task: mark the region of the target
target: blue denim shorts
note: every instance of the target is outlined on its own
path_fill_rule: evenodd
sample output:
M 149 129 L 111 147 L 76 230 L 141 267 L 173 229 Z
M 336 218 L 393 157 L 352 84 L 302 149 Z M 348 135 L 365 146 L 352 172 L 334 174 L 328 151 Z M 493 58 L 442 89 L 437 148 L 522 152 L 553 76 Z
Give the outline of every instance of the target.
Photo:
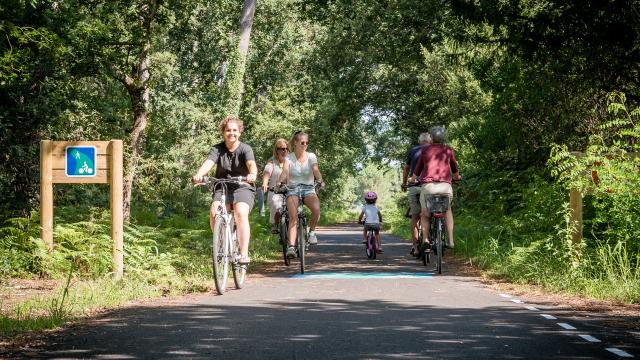
M 315 195 L 315 189 L 311 188 L 312 189 L 305 189 L 307 188 L 303 189 L 302 188 L 301 192 L 303 199 L 308 196 L 311 195 Z M 298 190 L 296 189 L 292 189 L 294 190 L 288 190 L 287 195 L 287 197 L 294 196 L 298 196 Z

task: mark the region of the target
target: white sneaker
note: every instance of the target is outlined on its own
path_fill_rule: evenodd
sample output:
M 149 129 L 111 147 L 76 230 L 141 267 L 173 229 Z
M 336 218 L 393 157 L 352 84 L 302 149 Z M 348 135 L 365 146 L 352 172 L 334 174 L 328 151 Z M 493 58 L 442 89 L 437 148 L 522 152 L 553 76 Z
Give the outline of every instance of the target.
M 313 245 L 317 244 L 317 238 L 314 231 L 310 231 L 308 235 L 308 242 Z
M 293 246 L 288 246 L 286 252 L 287 259 L 288 258 L 295 258 L 296 256 L 296 248 Z

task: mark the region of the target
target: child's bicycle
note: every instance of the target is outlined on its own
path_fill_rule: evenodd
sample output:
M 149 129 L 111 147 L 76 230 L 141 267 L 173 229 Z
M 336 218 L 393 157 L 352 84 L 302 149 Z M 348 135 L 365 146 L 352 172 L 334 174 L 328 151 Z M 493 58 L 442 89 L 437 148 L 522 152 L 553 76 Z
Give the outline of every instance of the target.
M 378 247 L 376 239 L 375 230 L 373 227 L 368 227 L 367 232 L 365 246 L 365 250 L 366 254 L 369 259 L 376 259 L 378 251 Z M 366 226 L 364 221 L 360 221 L 359 223 Z
M 227 184 L 231 183 L 236 184 L 245 184 L 246 177 L 229 177 L 225 179 L 221 179 L 212 177 L 204 177 L 202 182 L 195 186 L 207 184 L 213 193 L 219 188 L 222 190 L 220 205 L 216 210 L 216 216 L 213 230 L 212 247 L 212 258 L 215 288 L 220 296 L 226 292 L 230 264 L 236 288 L 238 289 L 242 288 L 245 281 L 247 266 L 239 263 L 240 257 L 240 250 L 239 241 L 237 237 L 235 220 L 233 214 L 227 211 L 225 204 L 227 188 Z

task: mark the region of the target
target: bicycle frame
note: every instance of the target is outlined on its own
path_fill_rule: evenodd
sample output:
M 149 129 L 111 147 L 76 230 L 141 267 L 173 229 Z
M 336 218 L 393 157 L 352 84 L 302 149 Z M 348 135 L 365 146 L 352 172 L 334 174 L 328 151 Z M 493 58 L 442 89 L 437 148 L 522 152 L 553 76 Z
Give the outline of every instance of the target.
M 370 259 L 376 259 L 377 255 L 377 248 L 376 237 L 374 229 L 370 228 L 367 229 L 366 243 L 367 244 L 365 244 L 367 257 Z
M 235 284 L 238 289 L 242 288 L 246 274 L 246 265 L 239 265 L 240 255 L 240 246 L 236 231 L 235 220 L 233 214 L 227 211 L 226 203 L 227 183 L 241 183 L 245 179 L 242 177 L 223 179 L 219 179 L 211 177 L 204 177 L 204 182 L 208 184 L 212 192 L 215 193 L 219 187 L 221 190 L 221 197 L 220 202 L 215 211 L 215 218 L 213 232 L 213 259 L 214 281 L 216 289 L 220 295 L 225 293 L 228 276 L 228 269 L 230 263 Z
M 442 263 L 444 243 L 443 243 L 446 239 L 446 214 L 449 208 L 450 199 L 448 194 L 432 194 L 428 199 L 428 201 L 431 205 L 431 210 L 430 214 L 431 216 L 429 234 L 431 245 L 434 249 L 437 257 L 436 260 L 436 270 L 438 274 L 442 274 Z
M 295 192 L 298 199 L 297 212 L 296 240 L 294 245 L 297 251 L 297 255 L 300 260 L 300 270 L 301 274 L 304 274 L 305 262 L 305 253 L 308 248 L 308 244 L 307 217 L 304 211 L 304 197 L 302 194 L 304 189 L 314 189 L 315 185 L 300 184 L 293 186 L 289 186 L 284 189 Z M 285 218 L 286 227 L 288 232 L 289 224 L 289 213 L 287 209 L 285 212 L 281 212 L 281 223 L 283 218 Z M 286 248 L 288 246 L 288 238 L 287 242 L 283 243 L 283 251 L 286 252 Z M 289 266 L 289 260 L 285 255 L 285 264 Z M 286 201 L 282 208 L 287 207 Z

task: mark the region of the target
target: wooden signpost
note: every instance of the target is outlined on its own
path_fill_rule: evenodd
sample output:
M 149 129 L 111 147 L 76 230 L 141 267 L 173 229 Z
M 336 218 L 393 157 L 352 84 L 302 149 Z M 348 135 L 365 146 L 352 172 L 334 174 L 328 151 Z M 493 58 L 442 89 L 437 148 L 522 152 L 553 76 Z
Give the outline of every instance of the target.
M 116 279 L 121 279 L 123 275 L 123 151 L 122 140 L 100 141 L 61 141 L 41 140 L 40 159 L 41 187 L 40 196 L 41 218 L 41 237 L 48 247 L 50 252 L 54 250 L 53 235 L 53 183 L 67 183 L 78 184 L 82 183 L 109 184 L 110 188 L 111 228 L 111 235 L 113 242 L 113 272 Z
M 570 189 L 570 199 L 569 204 L 571 211 L 569 220 L 571 227 L 572 244 L 580 244 L 583 239 L 583 194 L 577 189 Z M 583 174 L 586 176 L 590 176 L 594 186 L 598 186 L 599 182 L 597 170 L 591 170 Z M 625 155 L 631 158 L 636 158 L 640 157 L 640 153 L 634 153 L 628 153 Z M 571 152 L 572 155 L 578 158 L 583 157 L 585 153 L 579 152 Z M 592 190 L 587 189 L 587 193 Z

